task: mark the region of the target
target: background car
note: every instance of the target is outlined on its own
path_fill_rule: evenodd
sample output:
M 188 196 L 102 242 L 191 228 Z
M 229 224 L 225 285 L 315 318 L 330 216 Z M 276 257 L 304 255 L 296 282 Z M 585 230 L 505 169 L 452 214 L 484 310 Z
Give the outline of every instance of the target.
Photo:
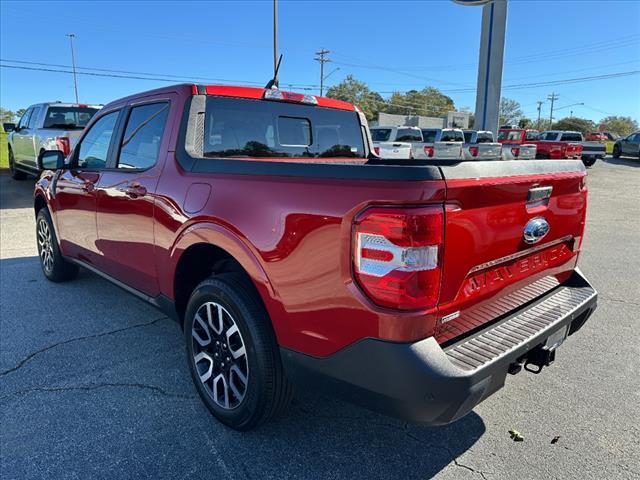
M 55 102 L 35 104 L 29 107 L 22 116 L 17 125 L 10 123 L 3 123 L 4 130 L 10 133 L 8 137 L 8 144 L 9 166 L 12 177 L 17 180 L 24 179 L 28 174 L 37 175 L 40 171 L 37 166 L 37 157 L 44 150 L 60 150 L 67 156 L 73 148 L 82 131 L 93 116 L 102 107 L 98 105 L 76 104 Z
M 624 138 L 620 139 L 615 142 L 613 149 L 613 157 L 618 158 L 622 156 L 629 156 L 640 160 L 640 132 L 635 132 Z

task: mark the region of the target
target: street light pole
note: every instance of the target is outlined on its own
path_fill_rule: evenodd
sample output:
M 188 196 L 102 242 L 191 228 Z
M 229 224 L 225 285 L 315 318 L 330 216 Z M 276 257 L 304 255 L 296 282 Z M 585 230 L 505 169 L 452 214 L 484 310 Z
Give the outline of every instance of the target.
M 73 39 L 75 38 L 75 34 L 73 33 L 66 34 L 66 36 L 69 37 L 71 50 L 72 64 L 73 75 L 74 83 L 75 97 L 76 103 L 79 103 L 77 83 L 76 67 L 75 62 L 75 55 L 74 50 Z

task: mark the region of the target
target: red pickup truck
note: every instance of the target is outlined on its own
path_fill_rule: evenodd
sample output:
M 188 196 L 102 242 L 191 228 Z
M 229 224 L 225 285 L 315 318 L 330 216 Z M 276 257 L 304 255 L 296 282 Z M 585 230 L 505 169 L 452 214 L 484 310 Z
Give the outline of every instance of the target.
M 45 170 L 35 189 L 36 236 L 43 274 L 54 283 L 74 279 L 80 266 L 97 273 L 177 319 L 183 329 L 189 368 L 196 388 L 207 407 L 222 422 L 241 431 L 255 427 L 286 408 L 294 384 L 309 385 L 404 419 L 435 425 L 455 421 L 504 385 L 507 374 L 525 369 L 537 372 L 554 361 L 558 346 L 581 327 L 595 309 L 597 294 L 576 266 L 583 239 L 587 194 L 585 167 L 578 161 L 464 162 L 433 166 L 427 161 L 385 160 L 373 155 L 365 116 L 351 104 L 331 99 L 270 89 L 222 86 L 177 85 L 113 101 L 97 113 L 66 160 L 60 151 L 43 151 L 37 161 Z
M 533 142 L 537 147 L 536 157 L 542 159 L 567 159 L 565 158 L 581 159 L 582 149 L 582 135 L 578 132 L 554 131 L 546 131 L 541 133 L 538 140 Z

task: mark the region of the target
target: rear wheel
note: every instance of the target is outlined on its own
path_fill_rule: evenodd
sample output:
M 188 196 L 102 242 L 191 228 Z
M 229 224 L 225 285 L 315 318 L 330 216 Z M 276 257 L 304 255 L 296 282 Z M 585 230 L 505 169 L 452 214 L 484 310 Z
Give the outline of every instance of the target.
M 23 172 L 16 169 L 15 162 L 15 158 L 13 153 L 11 147 L 8 147 L 8 152 L 9 168 L 11 176 L 14 180 L 23 180 L 28 176 Z
M 50 215 L 46 208 L 42 208 L 37 214 L 36 223 L 36 234 L 38 251 L 43 272 L 48 279 L 54 282 L 62 282 L 71 280 L 77 276 L 79 270 L 78 266 L 72 264 L 65 260 L 60 251 Z
M 582 158 L 582 160 L 584 164 L 586 167 L 590 167 L 594 165 L 596 161 L 596 160 L 595 156 L 594 158 L 589 157 L 591 158 Z
M 252 285 L 241 275 L 234 272 L 214 276 L 200 283 L 193 292 L 187 306 L 184 329 L 188 362 L 193 381 L 201 398 L 212 414 L 225 424 L 237 430 L 248 430 L 256 427 L 283 411 L 288 405 L 292 396 L 292 386 L 285 377 L 275 336 L 267 313 Z

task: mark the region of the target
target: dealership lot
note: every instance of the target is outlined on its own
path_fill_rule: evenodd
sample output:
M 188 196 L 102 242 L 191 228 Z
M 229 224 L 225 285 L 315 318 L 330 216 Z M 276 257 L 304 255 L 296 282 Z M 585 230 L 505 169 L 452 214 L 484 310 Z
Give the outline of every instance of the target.
M 31 201 L 33 181 L 17 182 L 0 175 L 0 315 L 0 449 L 2 478 L 378 478 L 637 478 L 640 474 L 640 393 L 638 323 L 640 316 L 640 255 L 638 217 L 640 209 L 640 161 L 607 158 L 589 170 L 590 199 L 586 238 L 580 266 L 600 293 L 599 308 L 580 333 L 568 340 L 558 353 L 558 361 L 539 376 L 523 373 L 508 379 L 507 386 L 459 422 L 443 428 L 424 428 L 395 420 L 319 395 L 299 392 L 288 415 L 253 432 L 243 434 L 224 428 L 210 416 L 192 386 L 184 357 L 182 333 L 177 325 L 149 306 L 93 274 L 83 271 L 77 281 L 55 285 L 44 280 L 37 259 Z M 524 442 L 512 442 L 507 431 L 516 428 L 524 437 Z

